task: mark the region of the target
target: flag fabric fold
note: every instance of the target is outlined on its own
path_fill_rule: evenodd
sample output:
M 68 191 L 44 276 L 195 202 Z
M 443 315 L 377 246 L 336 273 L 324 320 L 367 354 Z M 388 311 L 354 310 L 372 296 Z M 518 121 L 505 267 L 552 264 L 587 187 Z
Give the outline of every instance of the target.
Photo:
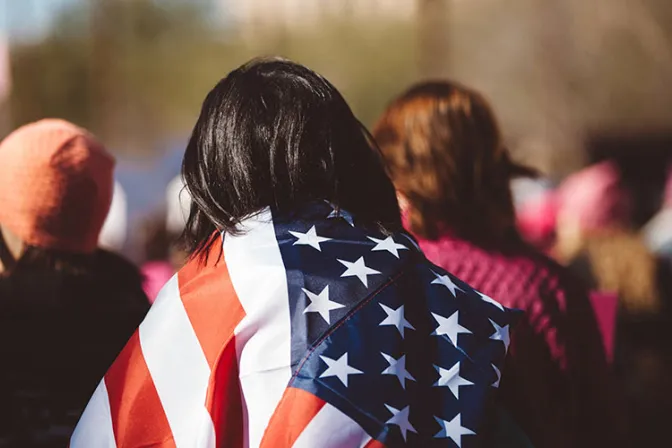
M 97 388 L 72 437 L 70 447 L 181 447 L 344 448 L 413 446 L 434 447 L 470 447 L 484 444 L 509 340 L 509 332 L 518 314 L 476 291 L 448 273 L 428 262 L 407 233 L 387 234 L 358 225 L 356 218 L 323 202 L 315 202 L 287 216 L 267 210 L 245 220 L 238 235 L 222 235 L 204 264 L 194 258 L 165 286 L 147 316 Z

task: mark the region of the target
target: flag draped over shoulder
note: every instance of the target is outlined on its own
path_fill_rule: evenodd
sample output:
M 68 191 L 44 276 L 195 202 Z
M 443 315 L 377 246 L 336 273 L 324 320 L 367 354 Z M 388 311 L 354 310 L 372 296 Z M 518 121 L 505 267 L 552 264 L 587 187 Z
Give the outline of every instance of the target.
M 244 221 L 242 234 L 222 236 L 205 264 L 192 260 L 164 287 L 148 315 L 96 389 L 72 437 L 71 448 L 108 447 L 241 447 L 285 448 L 316 447 L 466 447 L 478 445 L 484 434 L 493 395 L 498 387 L 509 338 L 509 328 L 518 315 L 428 262 L 407 234 L 388 235 L 358 226 L 355 218 L 324 203 L 313 203 L 289 217 L 266 211 Z

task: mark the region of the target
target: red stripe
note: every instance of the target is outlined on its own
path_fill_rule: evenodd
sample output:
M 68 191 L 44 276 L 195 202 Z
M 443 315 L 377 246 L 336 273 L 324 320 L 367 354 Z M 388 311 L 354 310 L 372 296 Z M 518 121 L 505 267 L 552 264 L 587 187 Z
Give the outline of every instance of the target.
M 178 272 L 178 280 L 180 295 L 189 318 L 211 369 L 215 366 L 217 359 L 224 348 L 232 339 L 236 327 L 244 317 L 245 313 L 235 291 L 225 262 L 223 257 L 217 260 L 223 242 L 219 237 L 208 259 L 207 264 L 201 264 L 198 259 L 193 259 Z
M 270 421 L 260 445 L 260 448 L 291 448 L 306 427 L 322 408 L 326 404 L 323 400 L 316 396 L 304 390 L 296 388 L 289 387 L 284 394 Z
M 141 351 L 139 333 L 136 331 L 105 376 L 105 383 L 108 393 L 114 434 L 118 448 L 143 446 L 161 448 L 175 447 L 172 433 L 155 387 Z
M 370 441 L 363 447 L 366 448 L 385 448 L 385 445 L 378 441 L 374 439 Z
M 177 274 L 181 300 L 212 372 L 205 405 L 212 417 L 218 447 L 242 447 L 244 438 L 243 408 L 240 390 L 234 332 L 235 328 L 246 315 L 235 291 L 224 258 L 219 256 L 223 240 L 219 237 L 212 247 L 212 251 L 205 264 L 194 258 Z
M 216 436 L 216 447 L 221 448 L 231 448 L 244 447 L 244 437 L 243 404 L 239 381 L 236 348 L 233 339 L 225 348 L 220 357 L 216 367 L 211 376 L 206 405 L 212 418 Z

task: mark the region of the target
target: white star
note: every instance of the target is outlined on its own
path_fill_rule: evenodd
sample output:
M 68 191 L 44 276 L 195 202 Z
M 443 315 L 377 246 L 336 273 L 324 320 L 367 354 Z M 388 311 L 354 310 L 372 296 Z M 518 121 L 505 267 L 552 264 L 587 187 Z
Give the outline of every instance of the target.
M 329 366 L 320 376 L 320 378 L 335 376 L 342 382 L 346 388 L 348 385 L 348 375 L 357 374 L 362 374 L 363 372 L 348 365 L 348 354 L 346 351 L 337 361 L 324 356 L 319 357 Z
M 294 245 L 308 245 L 320 251 L 321 251 L 320 243 L 331 240 L 330 238 L 321 237 L 317 235 L 315 226 L 312 226 L 306 234 L 298 232 L 290 231 L 288 232 L 298 239 L 294 243 Z
M 440 376 L 440 377 L 434 386 L 447 386 L 456 398 L 459 400 L 459 386 L 467 386 L 474 385 L 474 383 L 463 378 L 459 374 L 459 368 L 460 364 L 459 362 L 449 369 L 444 369 L 439 366 L 435 366 Z
M 338 210 L 334 208 L 327 218 L 328 219 L 342 218 L 352 226 L 354 227 L 354 220 L 351 214 L 348 212 L 342 209 Z
M 444 285 L 448 289 L 449 289 L 453 296 L 456 297 L 456 290 L 463 292 L 465 292 L 456 285 L 448 275 L 440 275 L 432 271 L 432 272 L 437 278 L 430 283 L 435 284 Z
M 495 371 L 497 377 L 496 381 L 491 385 L 494 386 L 492 387 L 499 388 L 500 383 L 501 379 L 501 373 L 499 369 L 493 364 L 491 364 L 493 368 Z
M 409 420 L 410 406 L 407 406 L 401 410 L 395 408 L 386 404 L 385 403 L 386 408 L 394 415 L 384 423 L 388 424 L 392 424 L 398 426 L 402 434 L 404 441 L 406 441 L 407 433 L 409 431 L 417 433 L 414 427 L 410 424 Z
M 505 346 L 505 350 L 509 350 L 508 349 L 510 342 L 510 338 L 509 327 L 508 325 L 501 327 L 496 323 L 493 320 L 489 319 L 490 323 L 492 324 L 495 329 L 495 333 L 488 339 L 502 341 Z
M 438 326 L 432 334 L 438 336 L 446 335 L 454 346 L 457 347 L 458 335 L 461 334 L 471 334 L 472 332 L 459 324 L 459 312 L 455 311 L 450 317 L 446 318 L 440 315 L 433 313 L 431 313 L 434 318 L 437 322 Z
M 448 421 L 435 417 L 435 420 L 442 426 L 441 430 L 433 437 L 438 438 L 450 438 L 460 448 L 461 448 L 461 444 L 462 436 L 467 435 L 475 435 L 475 432 L 461 425 L 461 415 L 459 414 L 450 421 Z
M 405 245 L 399 244 L 395 242 L 392 236 L 388 236 L 387 238 L 383 240 L 377 239 L 373 237 L 368 237 L 369 239 L 378 244 L 371 251 L 388 251 L 397 258 L 399 258 L 398 250 L 409 250 Z
M 405 389 L 405 380 L 408 379 L 415 381 L 415 380 L 405 368 L 405 355 L 401 356 L 398 360 L 389 355 L 381 352 L 381 355 L 385 358 L 389 365 L 381 374 L 388 374 L 395 375 L 400 382 L 403 389 Z
M 486 295 L 480 292 L 476 291 L 483 301 L 490 303 L 494 305 L 501 310 L 504 311 L 504 308 L 500 303 Z
M 404 307 L 402 304 L 398 309 L 393 309 L 381 303 L 380 305 L 385 312 L 386 312 L 387 316 L 378 326 L 383 326 L 390 325 L 394 326 L 398 329 L 403 339 L 404 335 L 404 329 L 407 328 L 414 330 L 416 329 L 405 319 L 404 314 Z
M 370 268 L 365 265 L 364 257 L 360 257 L 359 259 L 354 262 L 350 262 L 343 260 L 337 259 L 342 264 L 347 268 L 345 272 L 340 277 L 347 277 L 354 276 L 358 277 L 365 287 L 368 287 L 367 275 L 371 275 L 380 274 L 380 272 Z
M 342 308 L 346 306 L 330 300 L 329 299 L 329 287 L 327 284 L 320 294 L 315 294 L 302 287 L 302 289 L 310 301 L 311 303 L 304 309 L 303 313 L 316 312 L 330 325 L 330 311 L 336 309 Z

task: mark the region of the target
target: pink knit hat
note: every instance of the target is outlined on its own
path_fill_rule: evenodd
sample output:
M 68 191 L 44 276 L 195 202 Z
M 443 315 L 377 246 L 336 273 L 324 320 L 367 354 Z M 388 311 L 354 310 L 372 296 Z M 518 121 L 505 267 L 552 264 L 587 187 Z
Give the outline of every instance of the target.
M 19 128 L 0 143 L 0 223 L 27 244 L 40 247 L 79 253 L 90 253 L 96 249 L 99 234 L 109 209 L 112 198 L 114 159 L 90 133 L 66 121 L 54 119 L 45 119 Z
M 616 225 L 626 224 L 630 221 L 632 209 L 632 199 L 627 190 L 623 187 L 620 173 L 617 166 L 611 162 L 603 162 L 586 168 L 568 177 L 562 184 L 558 190 L 557 204 L 562 213 L 573 217 L 583 230 L 594 230 Z

